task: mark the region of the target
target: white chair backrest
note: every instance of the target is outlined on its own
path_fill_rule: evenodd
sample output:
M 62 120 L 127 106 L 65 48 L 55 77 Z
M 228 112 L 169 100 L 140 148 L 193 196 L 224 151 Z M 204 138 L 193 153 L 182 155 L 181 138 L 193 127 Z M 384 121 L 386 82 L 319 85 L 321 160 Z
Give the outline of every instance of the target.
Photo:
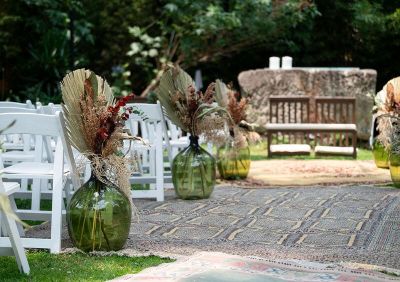
M 143 139 L 150 140 L 157 139 L 159 137 L 155 135 L 157 131 L 156 127 L 158 126 L 157 124 L 161 125 L 163 118 L 162 113 L 160 107 L 156 104 L 152 104 L 137 103 L 133 104 L 127 104 L 127 107 L 131 107 L 135 108 L 143 114 L 138 114 L 134 113 L 130 114 L 128 122 L 128 126 L 130 129 L 132 134 L 135 135 L 137 134 L 137 126 L 139 125 L 141 129 L 141 134 Z M 161 138 L 164 138 L 161 134 Z
M 33 108 L 28 108 L 10 107 L 0 107 L 0 113 L 38 113 L 38 110 Z
M 78 175 L 72 153 L 72 150 L 67 138 L 67 131 L 65 127 L 64 119 L 62 113 L 59 112 L 55 115 L 50 115 L 26 113 L 22 113 L 17 115 L 10 113 L 4 113 L 0 114 L 0 128 L 7 128 L 11 123 L 15 122 L 12 126 L 6 129 L 2 134 L 28 134 L 36 136 L 36 144 L 43 141 L 43 137 L 47 136 L 52 137 L 56 137 L 57 141 L 55 154 L 57 155 L 57 150 L 61 148 L 61 152 L 65 153 L 66 161 L 70 168 L 72 174 L 72 178 L 75 188 L 79 187 L 80 183 L 77 179 Z
M 58 111 L 62 111 L 62 105 L 60 104 L 49 103 L 48 106 L 50 106 L 52 108 L 54 112 Z
M 62 111 L 62 108 L 60 104 L 56 104 L 50 103 L 46 106 L 42 105 L 39 108 L 38 106 L 39 113 L 46 114 L 54 114 L 58 111 Z
M 7 101 L 0 101 L 0 107 L 9 107 L 26 108 L 33 109 L 35 108 L 31 101 L 29 100 L 27 100 L 26 103 L 13 102 Z
M 25 134 L 24 134 L 21 139 L 21 135 L 17 135 L 9 136 L 11 135 L 6 136 L 7 140 L 8 140 L 15 143 L 22 142 L 23 139 L 23 149 L 25 152 L 30 151 L 31 147 L 31 141 L 34 139 L 31 139 L 32 136 Z M 38 110 L 33 108 L 29 108 L 11 107 L 0 107 L 0 114 L 5 113 L 29 113 L 33 114 L 38 113 Z M 21 141 L 18 140 L 22 139 Z
M 38 134 L 46 136 L 60 136 L 60 131 L 58 117 L 50 115 L 39 114 L 35 113 L 20 113 L 17 115 L 10 113 L 0 113 L 0 128 L 4 128 L 10 124 L 15 120 L 15 124 L 3 132 L 3 134 L 29 134 L 36 135 Z

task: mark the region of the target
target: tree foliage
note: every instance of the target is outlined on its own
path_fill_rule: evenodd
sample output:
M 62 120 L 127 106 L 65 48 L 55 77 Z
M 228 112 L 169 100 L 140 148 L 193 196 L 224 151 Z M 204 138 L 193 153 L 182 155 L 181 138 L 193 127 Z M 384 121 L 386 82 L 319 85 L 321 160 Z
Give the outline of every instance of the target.
M 67 71 L 82 66 L 93 70 L 111 81 L 117 93 L 125 94 L 133 89 L 135 93 L 150 92 L 160 76 L 162 67 L 169 62 L 178 63 L 192 74 L 196 68 L 202 69 L 205 81 L 216 77 L 235 82 L 239 71 L 267 66 L 268 57 L 274 55 L 280 56 L 289 55 L 293 57 L 295 66 L 321 66 L 330 67 L 347 66 L 378 69 L 378 88 L 389 78 L 399 75 L 400 2 L 388 0 L 245 0 L 134 0 L 0 0 L 0 98 L 25 98 L 60 101 L 57 83 Z

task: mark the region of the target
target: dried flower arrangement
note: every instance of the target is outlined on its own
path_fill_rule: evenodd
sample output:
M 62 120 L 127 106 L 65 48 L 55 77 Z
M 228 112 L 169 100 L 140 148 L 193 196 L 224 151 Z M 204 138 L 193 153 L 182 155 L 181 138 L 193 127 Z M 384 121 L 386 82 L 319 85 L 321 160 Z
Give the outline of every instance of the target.
M 248 103 L 247 98 L 241 97 L 240 99 L 240 94 L 231 87 L 226 85 L 221 81 L 217 79 L 215 90 L 216 94 L 215 96 L 218 104 L 222 107 L 226 108 L 231 118 L 230 121 L 232 121 L 228 124 L 229 128 L 230 135 L 234 142 L 235 146 L 240 148 L 248 146 L 249 143 L 257 143 L 260 139 L 260 135 L 253 130 L 255 125 L 249 124 L 246 120 L 246 111 Z
M 180 67 L 169 66 L 165 71 L 156 90 L 157 96 L 161 104 L 164 108 L 166 114 L 170 120 L 184 131 L 189 133 L 193 136 L 203 135 L 206 140 L 211 140 L 216 143 L 221 142 L 221 138 L 225 140 L 225 134 L 221 134 L 224 130 L 225 121 L 227 117 L 227 113 L 225 109 L 214 104 L 215 84 L 211 83 L 203 93 L 195 88 L 193 79 L 184 71 Z
M 93 173 L 100 179 L 107 179 L 122 189 L 125 194 L 130 198 L 129 172 L 126 165 L 126 161 L 121 155 L 117 153 L 122 145 L 122 140 L 130 138 L 123 130 L 124 122 L 134 110 L 130 108 L 125 107 L 127 102 L 134 97 L 133 93 L 115 102 L 111 88 L 105 80 L 89 70 L 82 69 L 78 69 L 66 75 L 61 84 L 61 88 L 64 102 L 63 109 L 66 121 L 67 133 L 70 141 L 73 146 L 91 162 Z
M 400 123 L 399 119 L 400 115 L 400 77 L 397 77 L 387 82 L 387 83 L 382 90 L 378 92 L 375 98 L 375 111 L 378 118 L 378 124 L 377 128 L 379 132 L 378 139 L 385 147 L 385 148 L 400 153 Z

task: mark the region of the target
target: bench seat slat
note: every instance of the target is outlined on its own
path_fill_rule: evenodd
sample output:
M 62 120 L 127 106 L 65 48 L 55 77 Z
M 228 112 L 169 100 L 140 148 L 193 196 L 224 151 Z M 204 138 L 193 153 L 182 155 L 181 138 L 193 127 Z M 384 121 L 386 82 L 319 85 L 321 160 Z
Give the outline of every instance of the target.
M 356 131 L 357 129 L 356 125 L 354 124 L 328 124 L 306 123 L 296 124 L 290 123 L 286 123 L 274 124 L 270 123 L 265 126 L 267 130 L 285 130 L 291 131 L 289 130 L 298 131 L 311 131 L 309 130 L 316 131 L 320 130 L 323 131 L 330 131 L 335 130 L 342 131 L 340 130 Z
M 348 147 L 328 146 L 316 146 L 314 150 L 317 155 L 345 155 L 352 156 L 354 151 L 354 148 L 352 147 Z

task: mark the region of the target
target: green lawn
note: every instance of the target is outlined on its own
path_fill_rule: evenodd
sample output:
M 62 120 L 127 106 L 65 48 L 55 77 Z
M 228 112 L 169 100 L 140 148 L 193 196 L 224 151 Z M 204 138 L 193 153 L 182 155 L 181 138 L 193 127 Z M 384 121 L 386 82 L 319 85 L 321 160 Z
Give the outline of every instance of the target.
M 148 267 L 155 266 L 164 263 L 172 262 L 174 260 L 167 258 L 161 258 L 156 256 L 142 257 L 132 257 L 112 255 L 113 256 L 104 256 L 90 255 L 81 253 L 67 254 L 60 254 L 56 255 L 41 251 L 35 252 L 28 252 L 28 259 L 30 266 L 31 272 L 29 276 L 25 275 L 19 273 L 14 257 L 0 257 L 0 281 L 86 281 L 104 281 L 118 277 L 130 273 L 136 273 Z
M 267 142 L 261 142 L 261 143 L 251 146 L 251 159 L 254 160 L 264 160 L 268 159 L 267 154 Z M 348 160 L 352 160 L 352 157 L 338 156 L 325 156 L 317 157 L 313 154 L 309 155 L 311 156 L 273 156 L 272 159 L 301 159 L 305 160 L 320 159 L 331 159 Z M 369 150 L 362 148 L 358 148 L 357 159 L 358 160 L 373 160 L 373 156 L 371 150 Z

